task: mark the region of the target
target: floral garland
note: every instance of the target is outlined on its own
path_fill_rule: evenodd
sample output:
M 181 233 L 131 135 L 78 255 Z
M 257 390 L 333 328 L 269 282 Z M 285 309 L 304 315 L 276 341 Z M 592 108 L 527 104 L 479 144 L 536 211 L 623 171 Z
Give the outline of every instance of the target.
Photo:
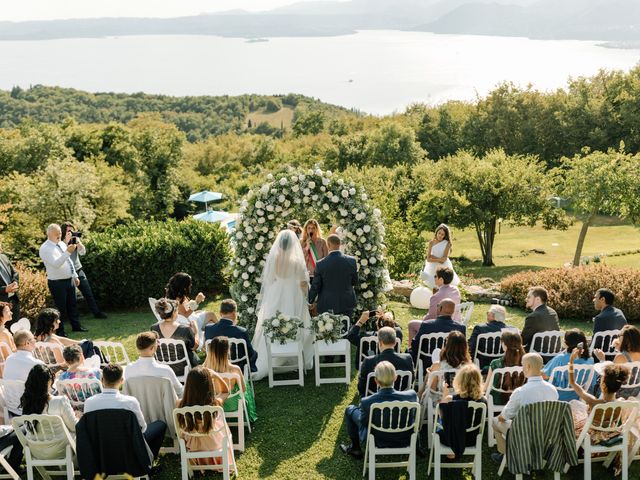
M 343 241 L 347 254 L 355 257 L 359 267 L 359 280 L 355 288 L 358 301 L 357 310 L 372 309 L 383 300 L 380 295 L 389 288 L 385 256 L 384 233 L 380 210 L 371 206 L 367 195 L 363 187 L 334 176 L 330 171 L 323 171 L 319 168 L 302 171 L 291 168 L 284 171 L 267 175 L 265 184 L 250 191 L 242 201 L 233 239 L 235 255 L 231 263 L 232 281 L 231 292 L 238 305 L 238 310 L 241 324 L 253 331 L 255 327 L 261 276 L 270 247 L 278 232 L 285 227 L 289 219 L 298 218 L 303 222 L 307 218 L 315 218 L 322 222 L 335 223 L 343 229 Z
M 263 326 L 265 334 L 273 342 L 277 341 L 281 344 L 296 340 L 299 329 L 303 327 L 303 322 L 298 318 L 285 315 L 280 312 L 276 312 L 276 315 L 264 321 Z
M 315 341 L 324 341 L 330 343 L 334 343 L 343 337 L 343 327 L 345 320 L 349 320 L 347 316 L 334 314 L 326 312 L 312 318 L 311 323 L 311 330 L 315 335 Z

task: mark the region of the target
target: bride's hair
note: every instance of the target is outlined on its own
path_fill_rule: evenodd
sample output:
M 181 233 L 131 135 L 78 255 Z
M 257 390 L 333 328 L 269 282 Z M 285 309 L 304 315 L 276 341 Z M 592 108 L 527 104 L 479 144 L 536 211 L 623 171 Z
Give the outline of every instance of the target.
M 291 237 L 292 236 L 285 233 L 281 235 L 280 236 L 279 245 L 282 251 L 286 251 L 289 249 L 291 242 L 290 243 Z M 287 232 L 291 230 L 289 230 L 283 230 L 283 232 Z M 294 236 L 296 234 L 292 232 Z
M 449 227 L 446 224 L 442 223 L 436 228 L 435 232 L 434 237 L 437 236 L 437 235 L 440 230 L 443 230 L 445 234 L 444 240 L 449 241 L 447 242 L 451 243 L 451 235 Z
M 316 228 L 317 236 L 317 238 L 323 238 L 323 236 L 322 231 L 318 222 L 316 219 L 310 219 L 305 222 L 303 229 L 302 240 L 302 244 L 306 242 L 308 238 L 307 228 L 309 224 L 313 224 Z

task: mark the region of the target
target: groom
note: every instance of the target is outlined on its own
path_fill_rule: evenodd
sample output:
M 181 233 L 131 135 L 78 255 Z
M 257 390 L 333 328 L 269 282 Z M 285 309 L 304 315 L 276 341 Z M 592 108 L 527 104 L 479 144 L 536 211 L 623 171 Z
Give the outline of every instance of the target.
M 352 318 L 356 303 L 356 298 L 354 286 L 358 280 L 356 259 L 341 253 L 340 249 L 341 241 L 338 235 L 332 234 L 327 237 L 328 255 L 317 263 L 314 278 L 308 296 L 308 300 L 311 308 L 317 300 L 318 314 L 331 311 L 335 314 L 347 315 Z

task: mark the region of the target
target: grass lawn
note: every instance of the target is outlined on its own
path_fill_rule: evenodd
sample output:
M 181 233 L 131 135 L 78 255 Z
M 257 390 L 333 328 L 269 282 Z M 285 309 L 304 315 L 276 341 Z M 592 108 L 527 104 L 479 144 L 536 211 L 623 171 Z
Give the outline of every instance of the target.
M 472 261 L 461 264 L 465 273 L 470 273 L 478 277 L 490 277 L 498 281 L 505 276 L 523 270 L 537 268 L 560 267 L 567 262 L 572 262 L 581 225 L 579 220 L 566 231 L 546 230 L 540 226 L 532 227 L 513 227 L 503 226 L 495 241 L 494 248 L 494 259 L 495 267 L 482 267 L 481 262 L 481 255 L 475 231 L 471 229 L 461 230 L 454 230 L 454 257 L 465 256 Z M 584 256 L 601 255 L 604 263 L 612 265 L 636 267 L 640 268 L 640 229 L 608 217 L 599 217 L 595 225 L 589 228 L 582 254 Z M 636 253 L 617 256 L 606 256 L 631 251 Z M 531 249 L 543 249 L 545 254 L 533 253 Z
M 282 107 L 279 111 L 271 113 L 260 111 L 252 112 L 248 114 L 245 123 L 246 124 L 248 120 L 251 120 L 253 127 L 256 127 L 262 123 L 265 122 L 274 127 L 279 129 L 282 125 L 286 128 L 290 128 L 293 120 L 294 110 L 289 107 Z
M 352 380 L 350 385 L 324 385 L 316 389 L 312 371 L 305 376 L 305 387 L 280 387 L 269 389 L 266 379 L 256 383 L 256 397 L 259 418 L 252 433 L 246 437 L 246 451 L 236 456 L 241 479 L 359 479 L 363 464 L 342 454 L 338 447 L 339 442 L 348 440 L 344 429 L 343 414 L 346 405 L 358 402 L 356 386 L 356 372 L 352 369 Z M 136 334 L 149 328 L 155 320 L 148 308 L 137 312 L 111 313 L 107 320 L 84 319 L 83 323 L 90 329 L 90 339 L 107 339 L 123 342 L 131 359 L 137 358 L 134 345 Z M 394 302 L 388 306 L 396 315 L 406 334 L 407 321 L 421 317 L 425 312 L 411 308 L 406 304 Z M 175 454 L 161 457 L 162 470 L 154 479 L 175 479 L 180 477 L 179 461 Z M 490 460 L 488 447 L 483 456 L 483 478 L 497 478 L 497 466 Z M 509 309 L 510 323 L 521 328 L 526 314 L 520 309 Z M 480 304 L 475 307 L 471 324 L 483 322 L 489 305 Z M 408 478 L 405 471 L 398 469 L 378 474 L 377 478 L 383 479 Z M 471 478 L 470 471 L 451 470 L 443 472 L 444 479 Z M 563 328 L 580 327 L 586 330 L 591 328 L 590 324 L 576 321 L 562 321 Z M 417 472 L 418 478 L 426 478 L 427 459 L 418 459 Z M 601 475 L 609 477 L 610 473 L 597 464 L 593 468 L 594 477 Z M 571 470 L 568 477 L 574 479 L 583 478 L 581 466 Z M 630 472 L 630 478 L 640 478 L 640 467 L 635 463 Z M 206 307 L 217 311 L 218 304 L 214 301 Z M 551 475 L 539 474 L 534 478 L 552 478 Z

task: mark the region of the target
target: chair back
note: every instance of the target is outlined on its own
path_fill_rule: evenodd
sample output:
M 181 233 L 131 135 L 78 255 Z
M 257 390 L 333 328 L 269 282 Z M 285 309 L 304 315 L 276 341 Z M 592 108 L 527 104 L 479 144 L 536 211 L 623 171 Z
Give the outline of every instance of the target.
M 215 372 L 225 383 L 229 391 L 227 398 L 232 398 L 236 396 L 243 397 L 245 391 L 242 387 L 243 383 L 240 375 L 236 373 L 221 373 Z M 234 383 L 238 385 L 238 390 L 234 393 L 232 393 L 233 385 Z
M 25 387 L 25 382 L 20 380 L 16 380 L 0 379 L 0 395 L 4 400 L 4 420 L 8 425 L 9 419 L 9 413 L 16 415 L 21 415 L 22 411 L 20 407 L 21 400 Z
M 627 380 L 621 387 L 617 394 L 617 398 L 626 398 L 624 399 L 632 398 L 640 396 L 640 361 L 635 362 L 628 362 L 624 364 L 629 371 L 629 376 Z
M 405 391 L 411 389 L 413 385 L 413 371 L 396 370 L 396 379 L 394 383 L 394 389 L 398 391 Z M 367 377 L 367 384 L 365 396 L 371 395 L 375 393 L 379 390 L 378 385 L 375 381 L 375 372 L 370 372 Z
M 426 366 L 430 364 L 432 352 L 436 349 L 440 349 L 443 347 L 449 332 L 436 332 L 438 333 L 423 334 L 420 338 L 418 343 L 419 347 L 416 358 L 416 376 L 420 382 L 422 380 Z
M 17 436 L 23 447 L 29 447 L 31 454 L 35 459 L 44 460 L 51 460 L 65 457 L 67 446 L 70 446 L 74 455 L 76 449 L 75 442 L 66 427 L 61 417 L 53 415 L 41 415 L 24 415 L 12 418 L 12 425 Z
M 193 437 L 210 437 L 223 432 L 226 438 L 226 423 L 224 420 L 224 411 L 222 407 L 218 406 L 192 406 L 186 407 L 174 408 L 173 417 L 178 438 Z M 204 430 L 205 423 L 210 422 L 211 428 L 208 432 Z
M 388 438 L 391 436 L 398 436 L 407 442 L 411 435 L 417 434 L 420 424 L 420 404 L 416 402 L 400 401 L 385 402 L 375 403 L 371 405 L 370 411 L 367 437 L 372 434 L 375 437 L 381 434 Z
M 502 357 L 504 353 L 501 340 L 502 331 L 498 331 L 496 332 L 492 332 L 480 334 L 477 337 L 476 342 L 476 346 L 474 354 L 473 361 L 477 366 L 480 366 L 480 360 L 477 356 L 490 360 Z
M 369 336 L 364 336 L 360 337 L 359 351 L 360 353 L 358 361 L 358 366 L 367 357 L 379 354 L 379 343 L 377 335 L 371 335 Z M 396 353 L 400 353 L 401 345 L 400 339 L 396 337 L 396 342 L 394 346 L 394 350 Z
M 55 355 L 55 351 L 59 351 L 60 358 L 62 358 L 63 347 L 59 345 L 49 342 L 36 342 L 36 345 L 32 353 L 34 357 L 42 361 L 48 366 L 52 368 L 58 368 L 62 366 L 62 364 L 58 362 Z
M 154 316 L 157 320 L 158 322 L 162 322 L 162 320 L 157 312 L 155 308 L 155 306 L 158 300 L 152 297 L 148 297 L 148 299 L 149 305 Z
M 56 388 L 59 394 L 63 394 L 71 401 L 72 405 L 84 404 L 87 398 L 102 392 L 102 385 L 99 379 L 92 378 L 75 378 L 77 379 L 58 380 L 56 383 Z
M 110 363 L 117 364 L 123 366 L 129 365 L 130 361 L 126 351 L 122 343 L 118 342 L 102 341 L 94 341 L 92 344 L 100 350 L 101 366 L 104 366 Z
M 541 332 L 535 333 L 532 339 L 529 351 L 538 353 L 544 358 L 545 362 L 561 353 L 562 352 L 563 336 L 563 332 L 559 331 L 547 331 L 545 332 Z
M 474 401 L 468 401 L 468 408 L 473 411 L 469 417 L 469 423 L 465 430 L 468 436 L 475 432 L 476 438 L 476 445 L 481 444 L 482 440 L 487 412 L 487 407 L 485 403 Z M 438 404 L 437 409 L 437 415 L 442 419 L 442 404 Z M 433 424 L 436 429 L 437 427 L 437 422 Z
M 488 381 L 488 388 L 486 392 L 486 397 L 490 405 L 496 404 L 494 395 L 501 399 L 500 404 L 505 405 L 513 391 L 525 383 L 525 379 L 522 365 L 521 366 L 505 367 L 491 370 Z
M 455 312 L 460 314 L 460 322 L 466 326 L 471 318 L 473 312 L 474 306 L 474 302 L 463 302 L 455 306 Z
M 593 365 L 583 364 L 574 364 L 574 381 L 586 391 L 590 390 L 595 372 Z M 552 371 L 549 380 L 550 383 L 555 386 L 558 392 L 574 392 L 573 388 L 569 385 L 568 372 L 569 366 L 567 365 L 555 367 Z
M 183 374 L 177 378 L 182 382 L 186 381 L 186 377 L 192 366 L 191 366 L 189 357 L 186 346 L 183 340 L 175 339 L 159 339 L 155 355 L 156 360 L 161 363 L 169 366 L 176 365 L 181 365 L 185 364 Z
M 594 405 L 592 409 L 587 421 L 577 441 L 578 448 L 587 436 L 593 437 L 595 436 L 617 434 L 623 435 L 627 433 L 634 424 L 637 415 L 638 403 L 634 402 L 617 400 L 617 401 Z
M 590 347 L 592 352 L 595 349 L 601 349 L 605 354 L 607 360 L 613 360 L 618 353 L 613 345 L 613 341 L 619 336 L 621 330 L 609 330 L 605 331 L 600 331 L 595 333 L 592 337 Z

